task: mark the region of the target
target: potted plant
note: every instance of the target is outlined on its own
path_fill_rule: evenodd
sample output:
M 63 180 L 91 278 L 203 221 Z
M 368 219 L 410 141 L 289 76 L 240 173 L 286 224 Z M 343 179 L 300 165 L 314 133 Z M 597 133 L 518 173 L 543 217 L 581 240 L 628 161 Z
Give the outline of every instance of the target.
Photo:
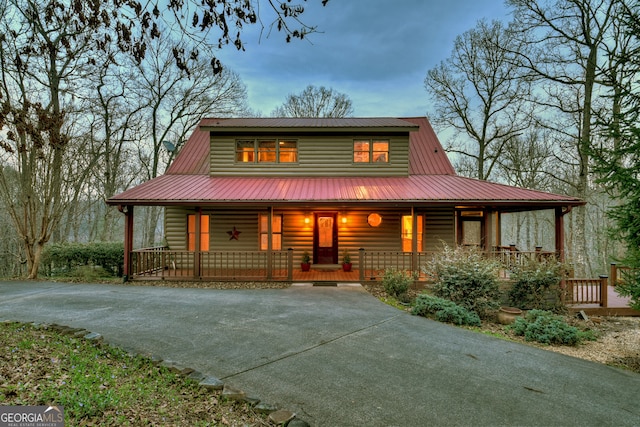
M 343 271 L 346 272 L 350 272 L 352 268 L 352 264 L 349 252 L 345 249 L 343 253 Z
M 310 256 L 309 252 L 305 250 L 302 255 L 301 262 L 301 267 L 302 271 L 309 271 L 310 269 Z

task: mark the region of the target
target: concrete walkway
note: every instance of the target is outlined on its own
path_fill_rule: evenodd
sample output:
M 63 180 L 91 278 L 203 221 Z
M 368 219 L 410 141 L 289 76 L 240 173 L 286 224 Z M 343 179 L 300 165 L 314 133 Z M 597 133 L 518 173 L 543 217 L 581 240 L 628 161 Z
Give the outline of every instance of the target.
M 296 287 L 268 290 L 220 290 L 30 282 L 0 282 L 0 320 L 58 323 L 102 334 L 106 341 L 132 351 L 169 360 L 213 376 L 268 403 L 288 409 L 313 426 L 413 426 L 440 425 L 499 426 L 640 426 L 640 375 L 476 333 L 410 315 L 383 304 L 359 287 Z

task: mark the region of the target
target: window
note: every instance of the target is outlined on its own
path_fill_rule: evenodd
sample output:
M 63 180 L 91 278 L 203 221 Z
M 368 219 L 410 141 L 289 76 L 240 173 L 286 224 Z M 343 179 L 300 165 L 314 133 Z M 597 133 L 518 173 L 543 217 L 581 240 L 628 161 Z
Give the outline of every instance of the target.
M 236 163 L 293 163 L 297 162 L 297 140 L 262 139 L 252 140 L 236 140 Z
M 200 251 L 208 251 L 210 246 L 209 243 L 209 215 L 200 215 Z M 187 247 L 189 251 L 195 251 L 196 239 L 196 214 L 188 214 L 188 220 Z
M 280 140 L 278 145 L 279 159 L 279 163 L 293 163 L 297 162 L 297 141 L 293 140 Z
M 353 159 L 354 163 L 389 163 L 389 140 L 356 140 L 354 143 L 354 150 Z
M 255 160 L 255 144 L 253 140 L 241 140 L 236 142 L 236 162 L 249 163 L 253 163 Z
M 265 163 L 274 163 L 276 160 L 276 140 L 259 140 L 258 143 L 258 162 Z
M 413 217 L 410 215 L 402 216 L 402 252 L 412 252 L 413 232 Z M 417 251 L 422 253 L 423 249 L 423 227 L 424 217 L 421 215 L 417 215 Z
M 475 220 L 463 220 L 462 223 L 462 244 L 468 246 L 480 246 L 482 239 L 481 235 L 482 229 L 482 225 L 481 221 Z
M 273 215 L 271 229 L 272 227 L 272 250 L 282 250 L 282 215 Z M 260 250 L 268 250 L 268 241 L 269 237 L 268 230 L 268 225 L 269 215 L 265 214 L 260 214 Z
M 370 141 L 354 141 L 354 163 L 370 163 Z

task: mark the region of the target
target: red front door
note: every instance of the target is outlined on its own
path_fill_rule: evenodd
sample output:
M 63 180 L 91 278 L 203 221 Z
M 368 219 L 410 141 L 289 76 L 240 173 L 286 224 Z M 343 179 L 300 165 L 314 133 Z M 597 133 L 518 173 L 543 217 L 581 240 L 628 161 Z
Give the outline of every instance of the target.
M 313 260 L 314 264 L 338 264 L 338 234 L 337 213 L 333 212 L 320 212 L 314 214 L 314 242 Z

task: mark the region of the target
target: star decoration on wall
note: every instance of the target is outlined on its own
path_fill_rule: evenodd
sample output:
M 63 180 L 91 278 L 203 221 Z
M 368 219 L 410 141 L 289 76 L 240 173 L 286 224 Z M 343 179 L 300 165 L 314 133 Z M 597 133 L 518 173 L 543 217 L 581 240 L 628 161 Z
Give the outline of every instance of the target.
M 237 230 L 235 226 L 234 226 L 232 231 L 227 231 L 227 233 L 230 237 L 229 240 L 239 240 L 239 234 L 242 232 L 238 230 Z

